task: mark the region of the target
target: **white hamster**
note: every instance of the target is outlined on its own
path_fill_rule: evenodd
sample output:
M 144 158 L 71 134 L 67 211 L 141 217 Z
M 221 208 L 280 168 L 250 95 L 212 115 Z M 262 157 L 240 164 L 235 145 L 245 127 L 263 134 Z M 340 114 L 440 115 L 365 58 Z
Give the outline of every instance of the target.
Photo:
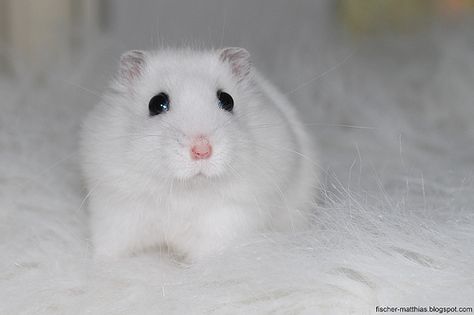
M 130 51 L 121 56 L 119 71 L 102 100 L 89 115 L 83 126 L 81 141 L 81 164 L 89 194 L 88 206 L 92 241 L 97 256 L 113 258 L 133 254 L 149 248 L 168 247 L 193 261 L 220 251 L 239 239 L 264 230 L 299 230 L 308 220 L 316 194 L 318 182 L 314 147 L 294 109 L 281 92 L 263 78 L 251 65 L 249 53 L 243 48 L 230 47 L 218 50 L 198 51 L 190 49 L 171 49 L 155 51 Z

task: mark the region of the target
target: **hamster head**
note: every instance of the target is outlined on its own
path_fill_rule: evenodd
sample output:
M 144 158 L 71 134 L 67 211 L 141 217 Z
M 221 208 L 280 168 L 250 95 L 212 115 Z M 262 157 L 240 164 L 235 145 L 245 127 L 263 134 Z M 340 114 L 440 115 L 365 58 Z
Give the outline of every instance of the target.
M 190 181 L 196 178 L 218 178 L 232 175 L 237 167 L 241 156 L 252 153 L 252 135 L 245 117 L 256 103 L 259 95 L 252 90 L 252 72 L 248 52 L 241 48 L 225 48 L 217 51 L 198 52 L 189 50 L 174 50 L 153 52 L 135 51 L 126 52 L 121 58 L 120 67 L 113 88 L 114 92 L 106 101 L 113 112 L 108 115 L 125 122 L 118 136 L 122 138 L 123 158 L 127 166 L 161 180 L 174 179 Z

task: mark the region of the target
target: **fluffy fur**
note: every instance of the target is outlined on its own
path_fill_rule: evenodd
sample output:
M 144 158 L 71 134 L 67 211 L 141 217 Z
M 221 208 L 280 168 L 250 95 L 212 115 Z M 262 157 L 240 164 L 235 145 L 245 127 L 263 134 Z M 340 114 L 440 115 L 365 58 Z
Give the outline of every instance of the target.
M 429 33 L 363 43 L 358 52 L 341 65 L 336 67 L 354 49 L 338 45 L 333 32 L 326 40 L 312 42 L 327 11 L 292 12 L 271 10 L 265 7 L 258 19 L 251 19 L 248 32 L 236 32 L 256 39 L 254 57 L 284 90 L 304 114 L 303 120 L 320 141 L 320 162 L 323 167 L 323 191 L 309 232 L 282 234 L 271 232 L 254 236 L 244 243 L 230 246 L 225 252 L 191 265 L 181 265 L 154 251 L 108 263 L 93 261 L 85 208 L 87 193 L 81 183 L 77 148 L 79 127 L 91 105 L 98 101 L 106 76 L 116 65 L 108 50 L 91 52 L 91 57 L 72 69 L 59 67 L 40 88 L 23 79 L 29 74 L 0 79 L 0 314 L 324 314 L 375 314 L 375 306 L 471 306 L 474 293 L 474 188 L 472 147 L 474 112 L 473 105 L 474 59 L 472 26 L 460 29 L 439 29 Z M 260 42 L 263 35 L 273 43 L 266 51 Z M 299 22 L 301 27 L 287 28 L 287 18 Z M 240 20 L 242 16 L 230 11 L 228 16 Z M 321 12 L 322 18 L 314 19 L 314 12 Z M 320 77 L 297 89 L 313 77 Z M 240 1 L 234 4 L 236 9 L 242 6 Z
M 264 229 L 298 230 L 306 223 L 316 192 L 317 174 L 315 170 L 316 161 L 311 142 L 293 107 L 288 103 L 284 96 L 252 69 L 247 51 L 241 48 L 226 48 L 219 51 L 171 50 L 152 52 L 132 51 L 122 55 L 119 74 L 101 103 L 92 112 L 86 121 L 82 135 L 82 163 L 90 194 L 89 209 L 93 243 L 99 256 L 116 257 L 153 247 L 165 247 L 194 260 L 225 248 L 234 240 Z M 170 110 L 157 116 L 149 116 L 148 101 L 163 90 L 170 96 Z M 212 154 L 209 159 L 195 160 L 190 155 L 192 143 L 195 137 L 206 137 L 212 146 Z M 235 105 L 231 113 L 218 107 L 217 90 L 223 90 L 233 97 Z

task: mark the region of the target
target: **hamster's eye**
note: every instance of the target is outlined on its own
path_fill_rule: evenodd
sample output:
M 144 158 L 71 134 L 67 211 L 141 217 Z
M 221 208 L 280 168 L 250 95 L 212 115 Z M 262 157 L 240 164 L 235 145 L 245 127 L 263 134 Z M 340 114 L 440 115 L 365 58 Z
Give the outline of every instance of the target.
M 170 106 L 170 102 L 169 97 L 166 93 L 162 92 L 152 97 L 149 102 L 149 112 L 150 116 L 154 116 L 160 114 L 169 110 Z
M 222 91 L 223 90 L 218 90 L 217 93 L 217 97 L 219 101 L 219 106 L 223 109 L 230 112 L 232 111 L 234 103 L 233 99 L 231 95 L 227 93 Z

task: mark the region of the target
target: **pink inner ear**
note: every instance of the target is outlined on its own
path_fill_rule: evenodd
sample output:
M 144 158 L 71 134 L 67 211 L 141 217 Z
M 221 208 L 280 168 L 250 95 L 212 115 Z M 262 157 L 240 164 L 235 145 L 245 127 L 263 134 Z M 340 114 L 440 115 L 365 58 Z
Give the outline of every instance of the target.
M 247 50 L 243 48 L 233 47 L 228 47 L 230 48 L 225 48 L 221 50 L 220 55 L 220 60 L 228 63 L 231 65 L 232 71 L 237 78 L 242 79 L 249 75 L 251 68 L 250 55 Z
M 120 62 L 120 75 L 128 80 L 133 80 L 139 77 L 143 70 L 145 63 L 145 59 L 146 57 L 144 52 L 136 50 L 130 51 L 122 55 Z

